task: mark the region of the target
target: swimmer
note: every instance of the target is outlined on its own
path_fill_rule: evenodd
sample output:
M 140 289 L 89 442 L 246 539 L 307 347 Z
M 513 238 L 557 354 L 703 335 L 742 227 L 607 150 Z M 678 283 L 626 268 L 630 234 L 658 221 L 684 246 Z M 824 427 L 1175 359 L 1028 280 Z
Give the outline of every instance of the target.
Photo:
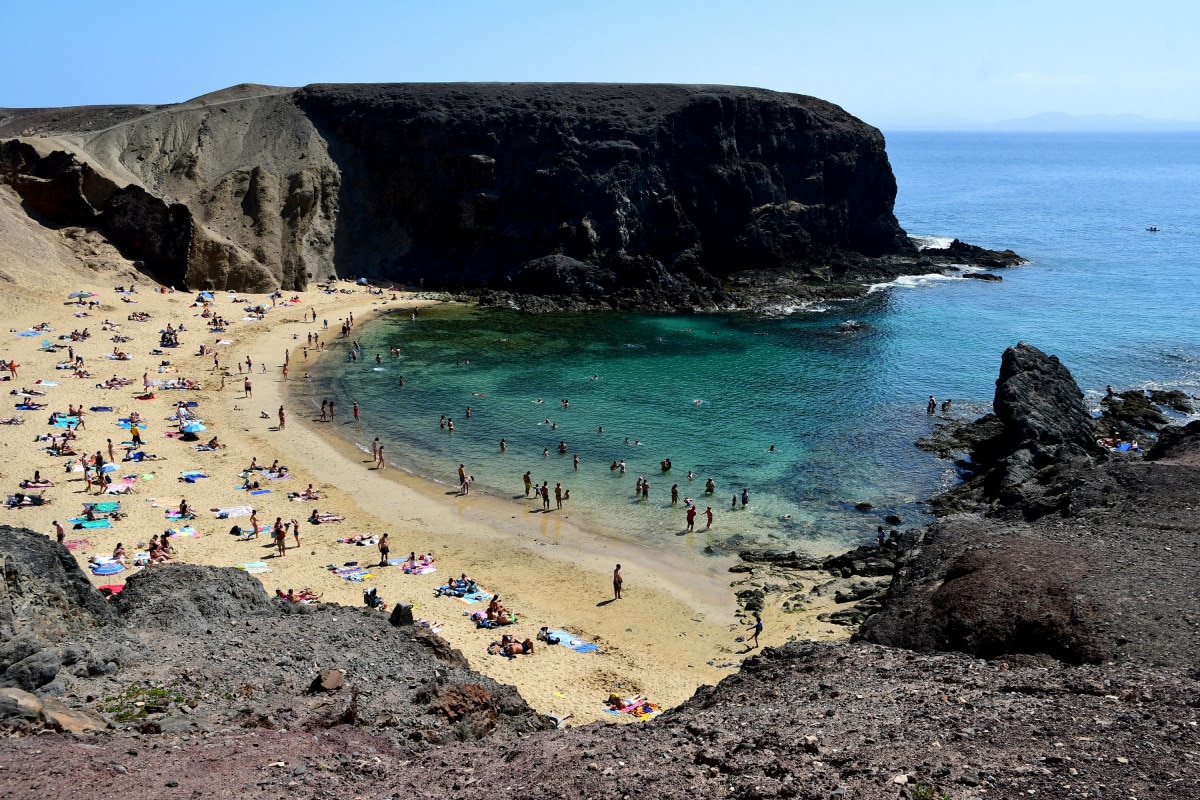
M 775 444 L 771 444 L 768 448 L 768 452 L 776 452 Z
M 598 433 L 603 433 L 604 431 L 602 424 L 601 426 L 598 426 Z
M 537 404 L 541 404 L 545 401 L 541 398 L 540 397 L 531 402 Z
M 702 405 L 703 400 L 697 399 L 692 400 L 693 405 L 698 406 Z
M 598 380 L 598 374 L 593 374 L 593 377 L 592 375 L 591 380 Z

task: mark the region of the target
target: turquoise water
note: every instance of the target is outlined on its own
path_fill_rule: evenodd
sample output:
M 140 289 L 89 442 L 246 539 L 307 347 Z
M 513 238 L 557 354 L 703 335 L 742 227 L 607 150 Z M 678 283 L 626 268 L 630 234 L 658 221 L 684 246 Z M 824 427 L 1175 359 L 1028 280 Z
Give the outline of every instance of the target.
M 954 398 L 953 415 L 977 415 L 989 409 L 1001 351 L 1021 339 L 1060 356 L 1095 403 L 1104 386 L 1178 386 L 1200 394 L 1200 340 L 1194 322 L 1200 284 L 1192 248 L 1200 232 L 1193 210 L 1200 205 L 1200 137 L 1193 135 L 1058 136 L 959 134 L 889 135 L 889 151 L 900 188 L 896 215 L 913 236 L 955 236 L 985 246 L 1014 248 L 1033 263 L 1005 273 L 1001 283 L 934 277 L 904 279 L 861 300 L 788 316 L 534 315 L 445 307 L 424 309 L 417 321 L 396 314 L 356 329 L 367 360 L 351 363 L 327 356 L 308 401 L 334 397 L 343 411 L 357 399 L 365 422 L 340 426 L 340 433 L 366 449 L 376 434 L 387 446 L 389 463 L 450 485 L 460 461 L 476 479 L 473 490 L 521 501 L 521 474 L 569 487 L 571 519 L 638 541 L 699 552 L 755 544 L 836 550 L 868 539 L 884 513 L 898 512 L 908 524 L 923 521 L 922 499 L 957 480 L 953 468 L 912 446 L 932 425 L 923 407 L 929 395 Z M 684 496 L 714 509 L 714 528 L 684 536 Z M 751 494 L 749 508 L 730 511 L 731 498 L 745 486 Z M 636 477 L 650 480 L 650 500 L 634 500 Z M 841 333 L 837 325 L 850 318 L 864 323 L 859 333 Z M 455 421 L 453 435 L 438 426 L 443 414 Z M 679 485 L 680 506 L 670 506 L 670 485 Z M 625 475 L 609 469 L 615 459 L 627 462 Z M 709 476 L 718 486 L 711 498 L 703 493 Z M 866 514 L 853 508 L 864 500 L 876 508 Z

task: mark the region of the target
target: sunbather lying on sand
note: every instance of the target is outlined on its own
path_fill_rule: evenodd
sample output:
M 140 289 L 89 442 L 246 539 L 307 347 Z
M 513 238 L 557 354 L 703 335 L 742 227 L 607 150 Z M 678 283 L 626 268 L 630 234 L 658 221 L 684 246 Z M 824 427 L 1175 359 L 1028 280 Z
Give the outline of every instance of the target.
M 499 642 L 494 641 L 488 646 L 488 654 L 499 654 L 511 658 L 521 654 L 532 654 L 534 651 L 533 641 L 527 638 L 523 642 L 514 636 L 504 635 Z
M 320 512 L 315 508 L 308 519 L 311 524 L 318 524 L 344 521 L 345 517 L 332 512 Z

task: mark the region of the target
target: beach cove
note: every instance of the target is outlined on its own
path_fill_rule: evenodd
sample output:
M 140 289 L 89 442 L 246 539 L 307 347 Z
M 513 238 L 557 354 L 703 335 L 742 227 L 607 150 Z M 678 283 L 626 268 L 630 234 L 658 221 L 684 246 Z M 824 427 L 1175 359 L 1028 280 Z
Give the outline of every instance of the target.
M 160 293 L 143 279 L 124 303 L 110 282 L 85 284 L 66 276 L 28 296 L 6 298 L 14 337 L 3 354 L 20 365 L 14 388 L 45 380 L 45 409 L 19 412 L 25 424 L 0 427 L 10 491 L 36 470 L 56 483 L 43 491 L 50 504 L 5 511 L 5 522 L 54 535 L 53 520 L 64 523 L 97 497 L 83 494 L 82 474 L 63 472 L 65 458 L 50 456 L 33 436 L 47 431 L 47 416 L 70 405 L 115 409 L 86 413 L 77 452 L 105 452 L 111 437 L 119 460 L 128 432 L 113 424 L 136 408 L 148 423 L 145 451 L 165 459 L 133 465 L 120 462 L 116 477 L 137 474 L 131 494 L 117 497 L 126 516 L 106 528 L 65 531 L 74 553 L 85 569 L 89 558 L 110 556 L 119 541 L 132 556 L 151 535 L 184 525 L 165 516 L 183 497 L 197 512 L 192 534 L 171 537 L 180 561 L 221 566 L 262 563 L 270 570 L 257 575 L 268 591 L 310 588 L 326 601 L 361 606 L 363 589 L 374 588 L 388 603 L 412 602 L 416 617 L 430 622 L 482 672 L 519 688 L 533 707 L 584 722 L 607 717 L 602 702 L 611 693 L 644 694 L 665 708 L 683 701 L 702 683 L 714 683 L 739 665 L 745 627 L 736 616 L 727 558 L 713 558 L 704 570 L 589 532 L 554 514 L 531 514 L 515 503 L 477 495 L 461 499 L 397 469 L 370 471 L 360 452 L 329 435 L 289 394 L 304 391 L 303 341 L 328 318 L 331 327 L 319 333 L 332 351 L 307 360 L 344 357 L 344 348 L 335 345 L 336 325 L 353 313 L 356 323 L 384 308 L 430 303 L 407 295 L 392 303 L 364 293 L 299 293 L 300 303 L 272 305 L 268 297 L 217 293 L 210 308 L 233 322 L 224 333 L 209 332 L 192 292 Z M 535 655 L 511 660 L 485 653 L 498 631 L 479 630 L 463 613 L 483 608 L 432 594 L 447 578 L 464 572 L 499 595 L 519 620 L 510 630 L 531 639 L 542 626 L 568 630 L 601 653 L 578 653 L 566 647 L 539 647 Z M 338 544 L 336 538 L 388 532 L 392 557 L 433 552 L 438 572 L 408 576 L 395 566 L 377 569 L 363 582 L 345 581 L 325 568 L 346 563 L 377 564 L 377 548 Z M 276 518 L 301 520 L 299 547 L 289 532 L 286 556 L 277 558 L 268 532 L 246 542 L 229 532 L 231 525 L 248 526 L 248 518 L 220 519 L 210 509 L 251 504 L 267 528 Z M 791 616 L 769 608 L 762 644 L 782 643 L 790 636 L 836 638 L 844 629 L 814 621 L 823 601 Z M 224 448 L 199 453 L 187 442 L 163 438 L 173 406 L 180 400 L 193 401 L 206 429 L 200 442 L 215 434 Z M 253 496 L 237 488 L 252 458 L 265 467 L 275 460 L 289 468 L 290 479 L 259 481 L 270 493 Z M 82 380 L 54 367 L 66 356 L 38 349 L 44 340 L 70 345 L 92 375 Z M 137 400 L 144 372 L 153 380 L 192 379 L 201 386 L 194 391 L 156 391 L 154 400 Z M 184 325 L 179 347 L 151 355 L 166 324 Z M 303 522 L 314 506 L 346 517 L 342 523 L 318 525 Z M 615 562 L 623 565 L 625 597 L 612 603 L 611 575 Z M 62 304 L 68 291 L 94 292 L 95 307 Z M 312 484 L 322 500 L 295 503 L 286 497 Z M 238 366 L 250 358 L 253 397 L 246 398 Z M 118 389 L 96 388 L 112 373 L 133 381 Z M 131 359 L 108 363 L 114 336 L 129 337 L 116 346 Z M 57 337 L 88 326 L 88 340 L 60 343 Z M 92 576 L 96 585 L 120 584 L 129 571 L 113 576 Z M 212 347 L 222 366 L 215 372 L 213 354 L 196 355 L 201 341 Z M 32 336 L 14 336 L 44 322 L 54 329 Z M 262 321 L 247 318 L 243 307 L 266 307 Z M 125 319 L 133 311 L 151 315 L 145 323 Z M 285 430 L 279 431 L 278 406 L 287 409 Z M 290 360 L 288 381 L 281 375 L 285 350 Z M 185 471 L 209 476 L 180 482 Z M 315 308 L 319 323 L 302 321 Z M 349 417 L 349 402 L 342 403 L 338 415 Z M 105 318 L 119 327 L 99 331 Z

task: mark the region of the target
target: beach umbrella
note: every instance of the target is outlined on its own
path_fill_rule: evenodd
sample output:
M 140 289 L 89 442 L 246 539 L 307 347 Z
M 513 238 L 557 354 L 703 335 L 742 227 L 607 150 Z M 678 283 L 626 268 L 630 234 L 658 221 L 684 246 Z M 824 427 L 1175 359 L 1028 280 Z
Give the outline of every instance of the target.
M 114 472 L 118 470 L 118 465 L 114 463 L 105 463 L 101 468 L 102 472 L 106 473 L 110 473 Z
M 208 292 L 204 291 L 200 292 L 197 299 L 201 301 L 214 301 L 215 299 L 214 295 Z
M 68 299 L 76 299 L 85 298 L 93 296 L 92 293 L 85 291 L 77 291 L 68 295 Z
M 197 433 L 205 431 L 206 427 L 199 423 L 190 423 L 183 426 L 181 430 L 185 433 Z

